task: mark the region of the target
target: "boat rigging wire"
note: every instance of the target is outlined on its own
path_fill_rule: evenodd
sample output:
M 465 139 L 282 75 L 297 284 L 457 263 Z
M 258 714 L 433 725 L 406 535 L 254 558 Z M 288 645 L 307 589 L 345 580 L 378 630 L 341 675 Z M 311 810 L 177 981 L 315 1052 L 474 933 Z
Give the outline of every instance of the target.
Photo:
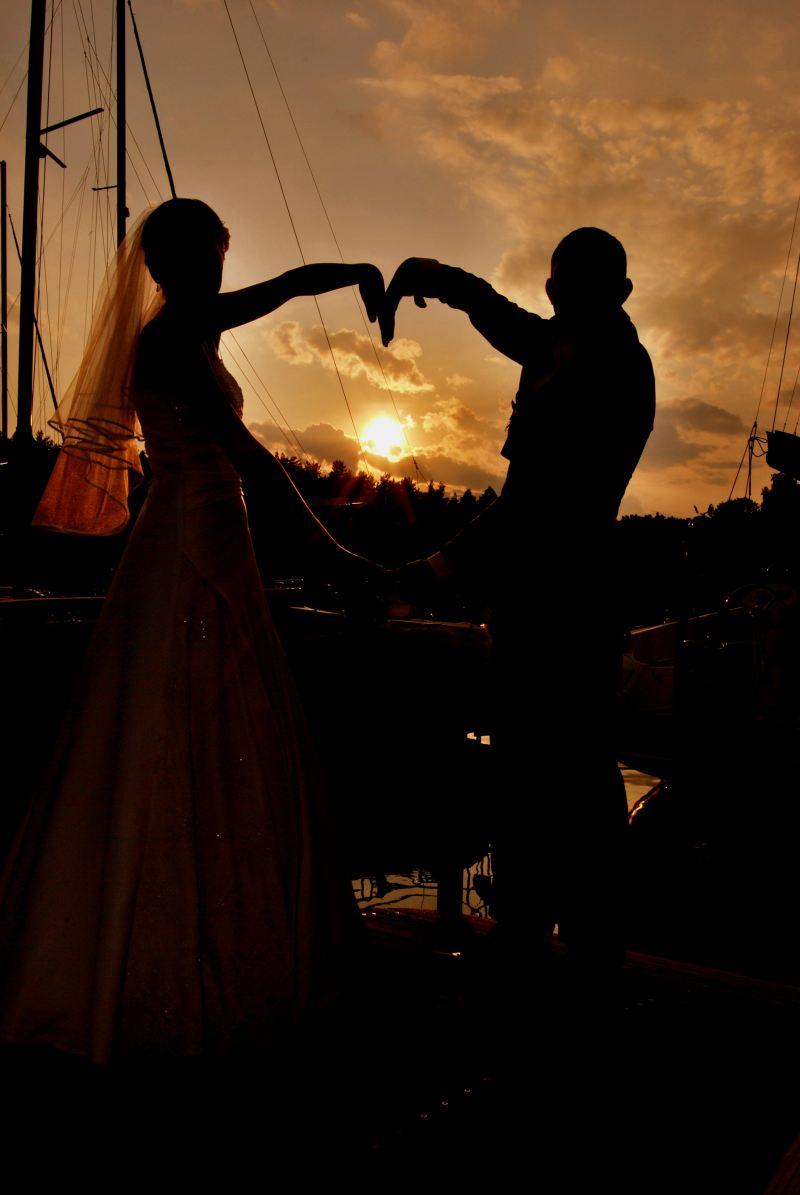
M 0 95 L 4 91 L 14 73 L 22 59 L 28 48 L 28 41 L 26 41 L 15 62 L 9 71 L 4 82 L 0 87 Z M 27 77 L 27 70 L 25 73 Z
M 271 67 L 299 146 L 337 252 L 341 261 L 345 260 L 314 170 L 312 166 L 290 104 L 271 52 L 258 14 L 252 0 L 248 0 L 251 11 L 254 18 Z M 408 450 L 416 472 L 423 481 L 428 481 L 419 465 L 408 437 L 405 425 L 398 410 L 394 393 L 389 383 L 370 328 L 362 307 L 356 288 L 351 289 L 360 317 L 369 341 L 398 422 L 401 426 Z
M 46 374 L 54 407 L 56 410 L 58 407 L 58 403 L 40 331 L 38 318 L 34 312 L 34 328 L 40 351 L 42 361 Z M 22 263 L 22 254 L 20 245 L 10 211 L 8 211 L 8 218 L 18 257 L 20 264 Z
M 39 205 L 39 223 L 37 269 L 38 312 L 41 316 L 42 292 L 43 292 L 50 361 L 55 361 L 52 324 L 50 308 L 50 289 L 46 257 L 44 253 L 44 230 L 48 176 L 49 156 L 45 156 Z M 42 133 L 46 148 L 50 137 L 51 114 L 53 45 L 55 25 L 54 15 L 49 24 L 49 41 L 47 71 L 47 84 L 44 127 Z M 65 170 L 61 170 L 62 198 Z M 65 133 L 62 126 L 62 143 L 65 139 Z M 65 115 L 62 107 L 61 118 Z M 50 7 L 54 8 L 54 0 Z
M 112 99 L 116 104 L 116 91 L 110 77 L 105 71 L 96 49 L 90 39 L 87 38 L 87 43 L 95 60 L 97 67 L 103 76 L 106 89 L 104 94 L 101 83 L 97 84 L 101 95 L 105 98 L 107 107 L 112 123 L 116 129 L 116 121 Z M 151 180 L 160 200 L 163 200 L 163 194 L 130 123 L 126 120 L 125 125 L 126 133 L 132 140 L 138 152 L 145 169 Z M 148 204 L 152 202 L 139 174 L 134 161 L 126 147 L 126 157 L 133 170 Z M 94 68 L 90 64 L 90 68 L 94 75 Z
M 27 68 L 20 82 L 9 107 L 6 112 L 0 125 L 1 132 L 15 104 L 21 90 L 27 78 L 28 74 Z M 20 60 L 28 49 L 29 42 L 27 39 L 22 51 L 8 75 L 0 90 L 2 92 L 10 79 Z M 53 20 L 60 10 L 63 0 L 58 0 L 58 3 L 51 15 L 50 20 L 45 28 L 45 36 L 49 30 Z
M 114 105 L 116 101 L 116 93 L 104 68 L 91 39 L 87 37 L 87 44 L 93 56 L 97 67 L 104 77 L 105 86 L 108 91 L 103 91 L 103 85 L 95 73 L 95 68 L 87 57 L 87 65 L 92 74 L 98 95 L 104 100 L 104 105 L 108 111 L 112 125 L 116 130 L 117 124 L 114 114 Z M 130 135 L 160 199 L 163 200 L 163 194 L 135 135 L 128 121 L 126 119 L 126 133 Z M 135 162 L 126 144 L 126 158 L 132 169 L 148 205 L 152 203 L 149 193 L 140 175 Z
M 27 78 L 27 70 L 16 91 L 9 107 L 6 112 L 0 125 L 0 132 L 2 131 L 14 106 L 22 88 Z
M 776 395 L 772 426 L 774 432 L 777 418 L 782 383 L 792 323 L 793 314 L 798 282 L 800 275 L 800 253 L 798 253 L 788 317 L 787 321 L 786 332 Z
M 148 72 L 143 49 L 131 0 L 127 0 L 137 47 L 155 124 L 172 198 L 176 198 L 177 194 L 158 115 L 156 104 Z
M 245 378 L 253 389 L 262 405 L 281 431 L 290 448 L 292 447 L 291 441 L 281 425 L 281 420 L 293 438 L 303 458 L 308 456 L 295 430 L 290 425 L 274 397 L 258 373 L 240 340 L 230 328 L 225 334 L 226 338 L 232 339 L 238 350 L 278 415 L 277 420 L 269 408 L 238 360 L 237 365 Z M 232 352 L 230 345 L 226 340 L 226 348 Z
M 64 246 L 64 212 L 66 185 L 66 170 L 61 172 L 60 200 L 59 237 L 57 289 L 56 316 L 56 349 L 53 366 L 57 389 L 60 391 L 60 356 L 63 331 L 62 307 L 63 256 Z M 63 120 L 66 114 L 65 65 L 64 56 L 64 18 L 63 10 L 60 14 L 60 54 L 61 76 L 61 115 Z M 62 159 L 66 160 L 66 126 L 61 128 Z
M 758 436 L 758 419 L 762 404 L 778 326 L 792 254 L 800 209 L 800 193 L 798 193 L 781 284 L 757 406 L 753 422 L 728 495 L 728 501 L 732 499 L 745 459 L 749 457 L 747 474 L 746 497 L 751 497 L 752 473 L 752 456 L 765 456 L 765 445 L 763 439 Z M 782 379 L 791 322 L 791 310 L 787 328 L 781 372 Z M 781 383 L 779 380 L 776 398 L 772 428 L 774 432 L 779 400 Z M 797 284 L 797 274 L 795 274 L 795 291 Z M 800 255 L 798 255 L 798 266 L 800 269 Z M 793 290 L 792 305 L 794 301 Z
M 79 213 L 84 202 L 85 194 L 84 187 L 92 161 L 92 151 L 90 150 L 89 157 L 81 177 L 65 207 L 64 212 L 64 216 L 69 211 L 76 197 L 80 194 L 81 200 L 79 207 Z M 49 245 L 58 231 L 61 221 L 59 220 L 48 236 L 45 248 Z M 21 292 L 19 290 L 9 305 L 8 310 L 9 314 L 13 311 L 19 301 Z
M 307 264 L 281 176 L 277 164 L 255 92 L 228 4 L 228 0 L 221 0 L 225 9 L 259 122 L 276 177 L 300 257 L 303 265 Z M 361 458 L 368 464 L 333 349 L 329 334 L 323 317 L 317 296 L 312 296 L 319 317 L 333 366 L 351 423 Z

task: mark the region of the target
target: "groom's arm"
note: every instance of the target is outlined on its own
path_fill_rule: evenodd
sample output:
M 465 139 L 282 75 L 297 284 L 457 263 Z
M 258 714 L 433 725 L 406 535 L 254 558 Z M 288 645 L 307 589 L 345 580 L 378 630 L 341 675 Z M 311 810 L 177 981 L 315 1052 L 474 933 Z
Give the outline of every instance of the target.
M 537 340 L 548 326 L 548 321 L 520 307 L 496 291 L 488 282 L 457 267 L 445 265 L 432 259 L 410 258 L 399 267 L 387 289 L 385 303 L 380 319 L 384 344 L 388 344 L 394 334 L 395 312 L 403 296 L 414 296 L 417 306 L 425 306 L 425 298 L 435 298 L 449 306 L 465 312 L 473 325 L 495 349 L 521 364 L 530 358 Z
M 481 581 L 503 566 L 510 552 L 519 551 L 524 540 L 523 529 L 519 526 L 521 511 L 514 483 L 514 466 L 510 463 L 507 476 L 499 496 L 458 532 L 438 551 L 427 558 L 427 562 L 439 579 L 470 580 Z

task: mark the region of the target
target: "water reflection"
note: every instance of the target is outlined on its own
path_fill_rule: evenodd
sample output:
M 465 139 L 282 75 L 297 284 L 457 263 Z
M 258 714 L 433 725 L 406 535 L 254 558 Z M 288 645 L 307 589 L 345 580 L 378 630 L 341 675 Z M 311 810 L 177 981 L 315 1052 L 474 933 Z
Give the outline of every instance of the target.
M 363 910 L 377 908 L 409 908 L 435 911 L 437 892 L 436 881 L 430 871 L 420 868 L 407 873 L 366 876 L 353 881 L 357 904 Z M 465 871 L 462 893 L 462 910 L 463 914 L 487 918 L 489 914 L 487 902 L 492 879 L 491 858 L 487 855 Z M 620 766 L 625 784 L 628 810 L 657 783 L 658 778 L 634 769 Z

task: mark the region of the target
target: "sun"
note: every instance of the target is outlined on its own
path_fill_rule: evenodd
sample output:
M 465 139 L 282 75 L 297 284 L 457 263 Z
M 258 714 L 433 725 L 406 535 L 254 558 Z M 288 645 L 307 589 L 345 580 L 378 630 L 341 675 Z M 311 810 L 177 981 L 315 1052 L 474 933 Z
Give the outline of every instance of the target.
M 366 448 L 380 456 L 387 457 L 394 453 L 402 452 L 404 432 L 401 424 L 396 419 L 383 415 L 374 417 L 365 428 L 363 434 L 363 441 Z

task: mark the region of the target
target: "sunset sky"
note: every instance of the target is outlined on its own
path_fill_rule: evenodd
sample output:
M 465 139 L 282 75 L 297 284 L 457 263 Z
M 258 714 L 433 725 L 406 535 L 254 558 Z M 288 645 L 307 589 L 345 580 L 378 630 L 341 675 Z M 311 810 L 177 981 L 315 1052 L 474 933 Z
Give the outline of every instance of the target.
M 554 243 L 576 225 L 599 224 L 622 239 L 635 291 L 626 306 L 655 362 L 659 406 L 655 432 L 622 509 L 684 514 L 726 498 L 758 400 L 800 181 L 800 41 L 796 4 L 773 2 L 685 2 L 482 0 L 284 0 L 253 0 L 346 260 L 375 262 L 387 276 L 408 255 L 431 256 L 481 274 L 507 295 L 544 316 L 550 313 L 543 286 Z M 249 284 L 299 264 L 299 255 L 221 0 L 137 0 L 135 6 L 179 194 L 202 197 L 218 211 L 233 232 L 224 286 Z M 493 352 L 461 314 L 435 304 L 423 311 L 404 304 L 393 349 L 379 352 L 407 438 L 392 446 L 393 407 L 351 293 L 320 299 L 350 405 L 372 467 L 399 475 L 411 472 L 407 442 L 428 478 L 474 489 L 502 483 L 501 443 L 519 369 Z M 96 219 L 109 200 L 89 187 L 114 181 L 113 168 L 97 167 L 91 137 L 109 139 L 106 118 L 53 135 L 49 145 L 69 164 L 65 174 L 50 162 L 45 175 L 46 229 L 57 227 L 63 201 L 76 196 L 46 252 L 45 338 L 63 391 L 80 352 L 93 276 L 100 277 L 110 223 Z M 237 335 L 307 453 L 356 465 L 358 448 L 312 299 L 303 298 Z M 229 1 L 307 260 L 338 259 L 247 0 Z M 55 1 L 50 121 L 93 107 L 109 56 L 110 0 L 93 0 L 95 59 L 82 48 L 77 21 L 92 25 L 91 0 Z M 4 4 L 0 21 L 1 122 L 26 69 L 27 5 Z M 161 193 L 168 195 L 132 38 L 129 33 L 129 121 Z M 8 160 L 11 214 L 20 232 L 24 86 L 0 134 L 0 154 Z M 273 412 L 246 383 L 246 420 L 271 447 L 289 449 Z M 159 195 L 133 143 L 130 151 L 144 185 L 129 171 L 128 202 L 133 216 Z M 542 453 L 560 451 L 560 431 L 571 412 L 542 411 Z M 790 344 L 783 384 L 787 402 L 800 364 L 800 334 Z M 771 368 L 760 419 L 771 426 L 777 380 Z M 39 427 L 46 412 L 43 390 L 36 403 Z M 11 299 L 18 293 L 18 274 L 12 258 Z M 234 345 L 222 353 L 236 373 Z

